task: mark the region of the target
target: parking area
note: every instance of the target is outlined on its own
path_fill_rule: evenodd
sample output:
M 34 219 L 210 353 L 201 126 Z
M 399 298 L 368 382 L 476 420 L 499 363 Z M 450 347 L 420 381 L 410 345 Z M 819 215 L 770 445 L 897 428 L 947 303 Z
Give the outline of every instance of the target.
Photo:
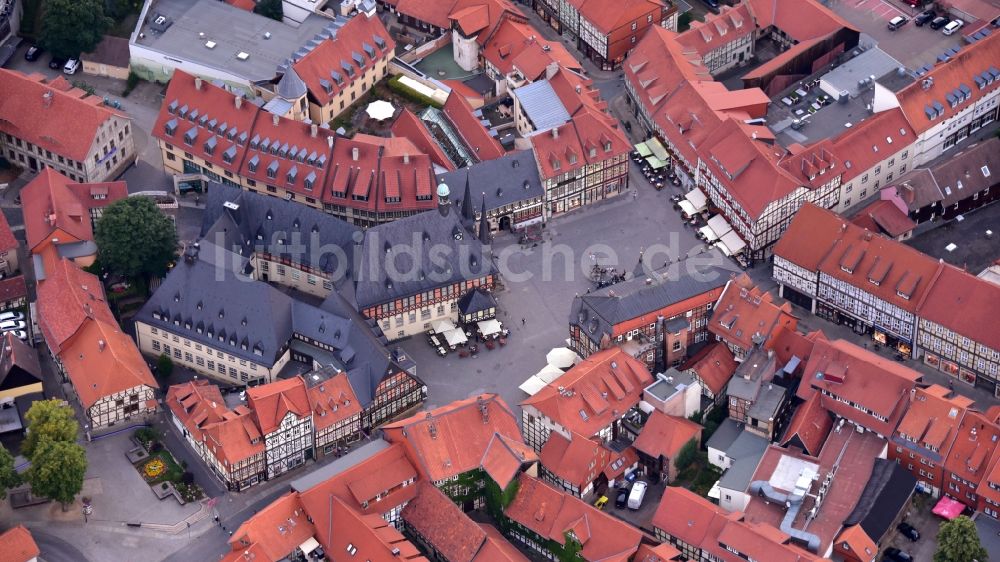
M 891 536 L 889 541 L 883 544 L 883 548 L 894 547 L 912 555 L 915 561 L 931 561 L 937 545 L 937 536 L 942 519 L 930 513 L 935 501 L 929 496 L 916 493 L 904 520 L 918 530 L 921 537 L 915 542 L 910 540 L 895 529 L 890 530 Z
M 873 40 L 881 48 L 908 68 L 913 69 L 936 62 L 938 56 L 950 48 L 963 46 L 960 32 L 949 36 L 943 34 L 941 30 L 934 30 L 927 26 L 917 27 L 912 20 L 921 10 L 885 0 L 833 0 L 827 3 L 831 9 L 863 33 L 862 42 Z M 894 32 L 887 29 L 887 22 L 898 15 L 905 15 L 910 21 Z

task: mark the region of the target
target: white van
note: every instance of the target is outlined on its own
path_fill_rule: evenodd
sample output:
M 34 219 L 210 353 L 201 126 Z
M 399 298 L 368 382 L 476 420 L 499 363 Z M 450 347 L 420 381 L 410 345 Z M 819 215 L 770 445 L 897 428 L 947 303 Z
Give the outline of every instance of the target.
M 946 35 L 952 35 L 957 31 L 964 26 L 964 22 L 960 19 L 956 19 L 949 22 L 941 31 Z
M 627 505 L 629 509 L 636 510 L 640 508 L 646 492 L 648 484 L 642 481 L 636 481 L 632 486 L 628 499 Z
M 70 75 L 75 74 L 79 69 L 81 65 L 80 61 L 77 59 L 69 59 L 65 64 L 63 68 L 63 73 Z

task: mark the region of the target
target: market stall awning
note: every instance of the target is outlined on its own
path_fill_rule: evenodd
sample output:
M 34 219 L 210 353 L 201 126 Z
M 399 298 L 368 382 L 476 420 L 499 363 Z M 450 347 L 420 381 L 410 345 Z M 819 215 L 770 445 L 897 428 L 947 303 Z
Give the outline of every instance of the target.
M 499 322 L 495 319 L 491 319 L 488 320 L 477 322 L 480 333 L 484 336 L 488 336 L 499 333 L 503 330 Z
M 444 332 L 443 335 L 447 341 L 449 346 L 457 346 L 467 342 L 467 338 L 464 332 L 461 328 L 455 328 L 455 329 Z
M 548 364 L 537 373 L 533 375 L 547 384 L 552 382 L 564 374 L 563 370 L 550 364 Z
M 956 518 L 963 513 L 965 506 L 960 502 L 944 495 L 937 503 L 933 509 L 932 513 L 948 520 L 951 520 Z
M 574 365 L 578 358 L 577 354 L 573 351 L 565 347 L 559 347 L 553 349 L 547 353 L 546 358 L 548 364 L 561 369 L 568 369 Z
M 660 141 L 654 137 L 646 141 L 646 144 L 654 156 L 663 161 L 669 161 L 669 155 L 667 151 Z
M 653 154 L 645 142 L 642 142 L 635 145 L 635 148 L 639 155 L 644 158 Z
M 650 156 L 645 158 L 646 162 L 654 169 L 660 169 L 666 167 L 667 163 L 660 159 L 655 156 Z
M 312 537 L 310 537 L 302 543 L 299 547 L 303 554 L 308 555 L 321 546 L 316 539 Z
M 713 242 L 719 238 L 714 231 L 708 226 L 704 226 L 699 228 L 699 232 L 705 237 L 706 241 Z
M 435 333 L 442 334 L 456 328 L 455 324 L 451 320 L 447 319 L 443 319 L 432 322 L 431 326 Z
M 707 204 L 707 198 L 701 190 L 697 188 L 693 189 L 685 195 L 685 199 L 693 205 L 697 212 L 700 212 L 706 208 Z
M 709 219 L 706 225 L 713 230 L 718 238 L 722 238 L 726 234 L 732 230 L 731 226 L 721 214 L 717 214 Z
M 687 199 L 682 199 L 678 204 L 683 213 L 689 217 L 694 215 L 698 213 L 698 211 Z
M 744 241 L 738 236 L 735 231 L 730 230 L 730 231 L 721 237 L 719 245 L 723 246 L 722 251 L 728 255 L 736 255 L 743 251 L 746 245 Z
M 519 386 L 519 389 L 531 396 L 533 396 L 546 386 L 546 383 L 535 376 L 530 377 Z

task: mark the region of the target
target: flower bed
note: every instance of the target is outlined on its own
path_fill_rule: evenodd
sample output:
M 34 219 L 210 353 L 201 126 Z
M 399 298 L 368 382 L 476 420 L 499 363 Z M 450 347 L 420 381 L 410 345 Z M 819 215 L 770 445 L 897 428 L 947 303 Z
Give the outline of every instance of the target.
M 179 466 L 170 453 L 163 448 L 150 454 L 149 460 L 135 466 L 146 482 L 153 484 L 170 481 L 171 482 L 180 482 L 184 470 Z

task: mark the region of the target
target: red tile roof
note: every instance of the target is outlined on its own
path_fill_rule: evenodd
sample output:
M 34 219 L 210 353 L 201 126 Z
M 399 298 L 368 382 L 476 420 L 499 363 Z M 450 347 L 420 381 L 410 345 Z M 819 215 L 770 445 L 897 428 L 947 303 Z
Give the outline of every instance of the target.
M 577 364 L 563 375 L 523 402 L 521 406 L 534 406 L 544 415 L 568 430 L 587 436 L 594 436 L 602 429 L 609 426 L 639 402 L 643 389 L 651 383 L 653 378 L 643 363 L 618 348 L 614 347 L 594 354 Z
M 582 18 L 589 22 L 600 32 L 607 35 L 624 25 L 628 24 L 653 11 L 658 11 L 663 8 L 664 4 L 661 0 L 623 0 L 616 2 L 609 2 L 605 0 L 576 0 L 570 3 L 575 4 Z M 659 14 L 654 19 L 654 26 L 659 25 Z
M 830 149 L 844 165 L 841 179 L 842 183 L 847 183 L 874 167 L 882 161 L 916 142 L 917 134 L 907 121 L 901 109 L 896 108 L 872 115 L 831 140 Z
M 684 488 L 667 486 L 650 523 L 653 527 L 687 544 L 700 548 L 716 539 L 724 524 L 728 513 L 720 507 Z
M 398 0 L 395 7 L 398 11 L 419 21 L 428 23 L 443 29 L 449 29 L 451 19 L 456 18 L 466 25 L 463 29 L 469 36 L 482 29 L 487 28 L 491 29 L 505 16 L 523 17 L 517 9 L 507 0 L 443 0 L 429 3 L 425 0 Z M 486 12 L 478 16 L 476 10 L 467 10 L 481 5 Z
M 950 390 L 938 385 L 932 385 L 926 388 L 917 388 L 906 412 L 896 429 L 895 434 L 905 440 L 913 442 L 926 449 L 937 451 L 943 457 L 947 457 L 950 447 L 956 436 L 959 425 L 967 409 L 973 407 L 974 403 L 970 398 L 957 394 L 950 396 Z
M 117 201 L 128 197 L 127 183 L 123 181 L 117 181 L 113 182 L 87 183 L 71 183 L 66 186 L 73 192 L 76 197 L 88 210 L 93 209 L 104 208 Z
M 976 489 L 976 493 L 980 500 L 979 510 L 982 510 L 987 500 L 992 501 L 993 505 L 1000 504 L 1000 448 L 994 454 L 989 468 Z
M 60 245 L 80 241 L 93 241 L 93 234 L 90 216 L 86 208 L 69 187 L 71 180 L 50 168 L 46 167 L 27 185 L 21 191 L 22 205 L 24 212 L 25 230 L 28 250 L 36 252 L 39 245 L 53 238 L 58 238 Z
M 402 444 L 416 464 L 422 476 L 433 482 L 454 476 L 483 466 L 487 451 L 493 442 L 495 435 L 499 434 L 515 442 L 523 442 L 517 420 L 505 402 L 497 394 L 484 394 L 449 404 L 382 427 L 386 441 Z
M 507 517 L 547 539 L 564 545 L 566 533 L 571 532 L 582 545 L 579 555 L 586 561 L 626 561 L 636 552 L 643 536 L 638 529 L 599 510 L 575 497 L 560 491 L 526 474 L 522 474 L 517 495 L 505 511 Z
M 250 410 L 244 406 L 240 406 L 233 410 L 228 409 L 218 387 L 202 379 L 191 382 L 172 386 L 167 390 L 166 405 L 188 431 L 194 440 L 203 443 L 206 448 L 223 466 L 232 467 L 252 457 L 265 454 L 265 447 L 261 433 L 252 418 Z
M 253 179 L 260 183 L 278 186 L 301 197 L 309 197 L 319 200 L 325 200 L 325 189 L 328 170 L 327 156 L 336 134 L 331 129 L 317 128 L 307 123 L 273 115 L 268 119 L 262 114 L 255 122 L 250 135 L 250 141 L 238 172 L 241 176 Z M 184 136 L 182 129 L 177 136 Z
M 666 562 L 683 559 L 682 553 L 673 546 L 668 543 L 662 543 L 655 546 L 644 544 L 640 546 L 632 562 Z
M 888 200 L 880 199 L 866 206 L 855 214 L 851 219 L 852 223 L 873 232 L 878 232 L 892 238 L 896 238 L 910 232 L 916 227 L 916 223 L 903 211 L 898 208 L 894 202 Z
M 739 4 L 734 7 L 724 6 L 719 14 L 706 13 L 705 22 L 692 21 L 690 29 L 675 36 L 677 41 L 689 52 L 693 52 L 703 56 L 742 37 L 754 34 L 756 30 L 748 5 L 744 2 Z
M 473 109 L 461 94 L 450 94 L 443 107 L 443 111 L 458 133 L 462 138 L 463 143 L 467 146 L 479 161 L 492 160 L 503 156 L 505 151 L 498 141 L 494 138 L 473 113 Z
M 672 461 L 686 444 L 693 439 L 700 442 L 701 433 L 703 429 L 701 425 L 682 417 L 666 415 L 658 410 L 654 410 L 643 427 L 639 436 L 635 441 L 633 445 L 637 450 L 655 458 L 663 457 Z
M 294 552 L 297 547 L 315 534 L 315 528 L 308 518 L 296 493 L 290 491 L 258 511 L 235 531 L 229 541 L 234 551 L 239 551 L 254 543 L 261 547 L 269 560 L 281 560 Z
M 808 334 L 804 334 L 782 327 L 777 331 L 768 348 L 774 351 L 779 363 L 786 364 L 794 357 L 798 357 L 804 365 L 812 351 L 815 341 L 826 338 L 822 331 L 817 330 Z
M 758 27 L 763 29 L 773 25 L 798 42 L 827 36 L 843 28 L 853 29 L 852 25 L 828 8 L 814 0 L 746 0 Z
M 0 251 L 9 251 L 16 250 L 19 244 L 14 235 L 9 225 L 6 216 L 0 213 Z
M 945 463 L 945 469 L 971 483 L 974 490 L 986 475 L 990 461 L 997 447 L 997 443 L 1000 438 L 1000 425 L 993 422 L 977 411 L 969 410 L 963 418 L 960 424 Z M 968 502 L 968 498 L 958 497 L 962 502 Z
M 729 282 L 714 308 L 708 330 L 717 337 L 730 344 L 749 351 L 755 343 L 769 342 L 779 327 L 784 327 L 794 330 L 797 326 L 797 319 L 792 313 L 791 303 L 785 302 L 779 305 L 773 302 L 773 297 L 769 292 L 756 287 L 748 275 L 742 274 Z
M 505 19 L 491 36 L 481 50 L 482 57 L 496 68 L 501 74 L 506 75 L 515 70 L 519 71 L 526 80 L 533 81 L 544 76 L 547 66 L 553 62 L 567 68 L 580 69 L 580 64 L 560 41 L 547 41 L 532 25 L 511 19 Z
M 27 296 L 27 290 L 24 275 L 18 275 L 16 276 L 0 280 L 0 302 L 8 302 L 19 298 L 23 298 Z
M 764 560 L 771 562 L 819 562 L 829 560 L 793 546 L 790 542 L 790 536 L 770 525 L 760 524 L 748 521 L 730 519 L 726 521 L 719 534 L 716 542 L 704 545 L 704 549 L 710 554 L 727 562 L 738 562 L 745 559 Z M 732 549 L 740 552 L 742 556 L 732 555 Z
M 363 408 L 357 397 L 348 377 L 344 371 L 329 379 L 308 389 L 309 399 L 313 413 L 313 421 L 314 429 L 318 432 L 362 413 Z
M 878 547 L 858 523 L 844 529 L 837 538 L 835 542 L 835 552 L 841 552 L 859 561 L 870 562 L 878 555 Z
M 17 525 L 0 534 L 0 549 L 4 554 L 4 560 L 7 562 L 26 562 L 33 560 L 41 554 L 39 548 L 28 530 L 22 525 Z
M 484 453 L 481 462 L 482 467 L 493 480 L 503 489 L 515 478 L 524 464 L 538 461 L 539 457 L 531 447 L 520 441 L 496 432 Z
M 486 539 L 486 531 L 474 522 L 448 497 L 435 486 L 426 482 L 417 483 L 417 496 L 405 506 L 401 513 L 402 519 L 420 535 L 432 548 L 450 562 L 471 562 L 477 555 Z
M 402 137 L 386 138 L 357 134 L 352 139 L 340 138 L 335 142 L 331 155 L 326 201 L 355 208 L 383 212 L 391 211 L 424 210 L 434 207 L 433 188 L 436 184 L 430 158 L 424 154 L 409 140 Z
M 323 106 L 327 105 L 342 91 L 351 87 L 353 83 L 375 67 L 382 58 L 387 56 L 391 59 L 395 48 L 395 44 L 379 17 L 370 17 L 360 14 L 349 19 L 337 32 L 335 38 L 324 40 L 305 56 L 293 63 L 292 67 L 308 88 L 310 99 Z M 331 76 L 333 71 L 343 78 L 340 83 Z M 343 67 L 345 63 L 353 70 L 353 74 L 348 74 Z M 364 64 L 358 65 L 354 55 L 360 56 Z
M 278 429 L 286 417 L 290 414 L 297 419 L 311 416 L 311 405 L 305 383 L 300 375 L 289 379 L 285 379 L 247 389 L 247 402 L 262 433 L 266 436 Z
M 996 329 L 997 320 L 1000 316 L 1000 285 L 994 284 L 948 264 L 943 264 L 940 275 L 926 293 L 918 311 L 920 318 L 936 323 L 961 335 L 988 346 L 994 350 L 1000 350 L 1000 330 Z
M 921 378 L 921 374 L 897 362 L 843 340 L 817 341 L 803 372 L 802 381 L 798 388 L 798 397 L 804 400 L 821 391 L 832 394 L 821 396 L 821 404 L 826 409 L 883 436 L 890 436 L 906 411 L 910 392 Z M 858 405 L 873 413 L 867 413 L 854 407 L 851 403 Z M 878 419 L 875 414 L 886 420 Z
M 319 532 L 326 540 L 316 537 L 328 553 L 342 553 L 355 551 L 356 560 L 418 562 L 429 562 L 415 545 L 408 540 L 382 517 L 374 514 L 364 515 L 359 513 L 338 497 L 332 497 L 327 505 L 324 505 L 324 518 L 328 518 L 332 523 L 328 532 Z
M 823 407 L 820 393 L 813 393 L 805 402 L 798 406 L 785 432 L 781 444 L 786 447 L 793 446 L 803 448 L 806 454 L 817 456 L 820 452 L 833 425 L 833 418 L 827 410 Z
M 392 136 L 406 138 L 420 151 L 429 155 L 435 164 L 451 171 L 456 169 L 455 165 L 448 157 L 421 120 L 407 108 L 404 107 L 391 128 Z
M 97 277 L 80 269 L 70 261 L 65 259 L 50 259 L 45 262 L 45 279 L 39 283 L 37 302 L 38 323 L 48 345 L 53 353 L 61 353 L 67 340 L 77 333 L 86 322 L 94 320 L 113 326 L 117 326 L 117 322 L 107 305 L 102 284 Z
M 605 114 L 586 109 L 571 118 L 570 122 L 556 127 L 549 131 L 529 137 L 536 156 L 542 177 L 546 179 L 617 157 L 630 150 L 630 145 L 621 131 L 607 120 Z
M 0 132 L 6 133 L 76 161 L 83 161 L 87 156 L 104 123 L 114 117 L 128 119 L 125 115 L 103 105 L 101 96 L 84 97 L 87 93 L 75 88 L 65 89 L 66 81 L 59 76 L 60 83 L 53 82 L 46 84 L 44 75 L 38 74 L 26 75 L 12 70 L 0 69 Z
M 185 383 L 173 385 L 168 388 L 165 404 L 170 411 L 182 424 L 196 441 L 202 441 L 202 431 L 205 426 L 221 421 L 228 410 L 218 386 L 204 379 L 200 379 Z
M 583 490 L 616 461 L 620 460 L 619 469 L 624 470 L 624 461 L 622 456 L 611 450 L 595 439 L 573 432 L 570 440 L 553 430 L 539 455 L 543 466 L 556 476 Z
M 718 396 L 724 389 L 736 370 L 737 364 L 731 350 L 724 342 L 712 342 L 701 349 L 694 355 L 681 367 L 681 371 L 692 371 L 714 395 Z
M 997 62 L 1000 58 L 1000 35 L 994 33 L 976 42 L 965 46 L 946 63 L 939 64 L 908 86 L 896 93 L 899 106 L 910 124 L 917 133 L 921 134 L 977 104 L 1000 88 L 1000 80 L 994 80 L 980 89 L 974 79 L 992 66 L 996 67 Z M 968 99 L 951 107 L 947 95 L 956 91 L 963 85 L 970 91 Z M 943 114 L 932 120 L 927 117 L 926 108 L 936 103 L 943 107 Z M 924 85 L 927 80 L 931 81 L 931 86 L 924 90 Z
M 475 558 L 473 562 L 529 562 L 529 559 L 525 556 L 513 545 L 504 537 L 500 533 L 494 526 L 484 523 L 479 523 L 480 527 L 485 531 L 487 536 L 482 548 Z

